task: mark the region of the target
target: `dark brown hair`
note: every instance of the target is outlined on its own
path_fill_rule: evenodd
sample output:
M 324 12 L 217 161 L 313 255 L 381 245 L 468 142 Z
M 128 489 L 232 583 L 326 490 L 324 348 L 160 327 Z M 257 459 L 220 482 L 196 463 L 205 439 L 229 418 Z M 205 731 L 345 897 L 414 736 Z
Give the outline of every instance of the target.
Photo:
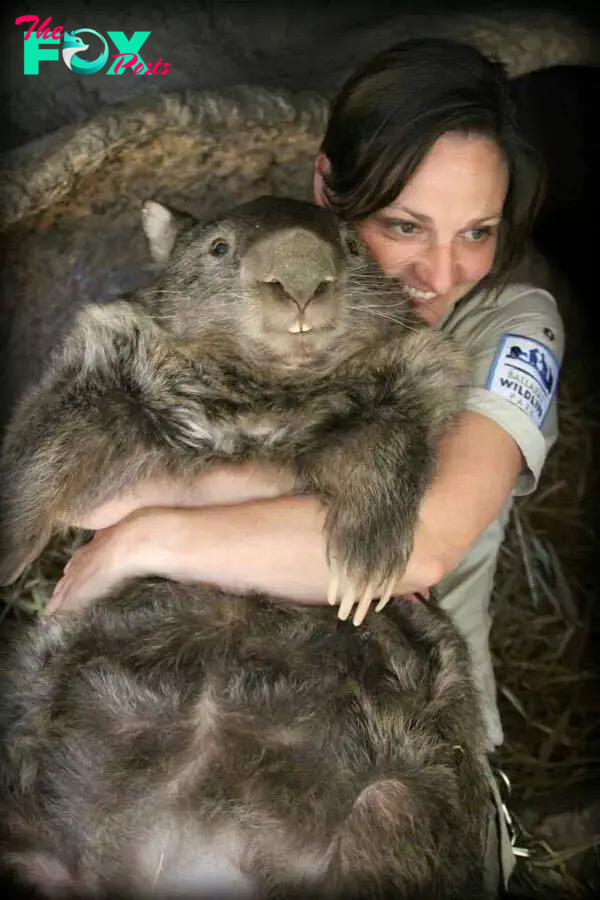
M 533 224 L 542 199 L 544 181 L 541 161 L 519 133 L 509 89 L 509 81 L 501 64 L 488 58 L 471 46 L 446 39 L 411 39 L 390 47 L 366 62 L 346 81 L 332 105 L 328 126 L 321 147 L 330 164 L 329 171 L 324 173 L 324 188 L 328 203 L 342 218 L 358 222 L 390 204 L 403 189 L 439 137 L 451 132 L 480 135 L 494 141 L 505 157 L 509 174 L 509 185 L 500 226 L 497 251 L 491 272 L 480 284 L 492 289 L 504 285 L 524 254 Z

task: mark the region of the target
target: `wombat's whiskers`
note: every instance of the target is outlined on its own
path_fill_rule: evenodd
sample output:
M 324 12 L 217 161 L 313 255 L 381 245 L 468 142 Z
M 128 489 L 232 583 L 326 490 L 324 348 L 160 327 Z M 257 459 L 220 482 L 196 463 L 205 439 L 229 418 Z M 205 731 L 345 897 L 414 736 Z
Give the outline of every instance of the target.
M 157 321 L 171 321 L 177 318 L 174 314 L 162 313 L 153 313 L 153 319 Z
M 354 311 L 375 316 L 386 319 L 394 323 L 399 325 L 409 331 L 415 332 L 417 330 L 415 326 L 413 326 L 404 318 L 400 315 L 394 315 L 388 310 L 384 312 L 384 311 L 376 307 L 360 306 L 356 306 L 348 305 L 348 309 Z
M 179 296 L 183 296 L 185 293 L 184 291 L 180 291 L 161 289 L 153 289 L 155 290 L 150 290 L 145 293 L 152 294 L 171 294 Z

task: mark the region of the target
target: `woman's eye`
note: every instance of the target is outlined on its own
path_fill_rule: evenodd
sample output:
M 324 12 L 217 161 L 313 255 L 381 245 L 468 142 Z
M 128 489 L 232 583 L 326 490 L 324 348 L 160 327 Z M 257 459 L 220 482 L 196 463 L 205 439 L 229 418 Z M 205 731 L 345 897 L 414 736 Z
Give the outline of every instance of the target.
M 390 228 L 395 232 L 406 236 L 414 234 L 419 231 L 419 226 L 415 223 L 405 220 L 395 220 L 388 223 Z
M 470 229 L 465 233 L 465 237 L 469 242 L 480 243 L 487 239 L 491 236 L 492 232 L 491 228 L 489 226 Z

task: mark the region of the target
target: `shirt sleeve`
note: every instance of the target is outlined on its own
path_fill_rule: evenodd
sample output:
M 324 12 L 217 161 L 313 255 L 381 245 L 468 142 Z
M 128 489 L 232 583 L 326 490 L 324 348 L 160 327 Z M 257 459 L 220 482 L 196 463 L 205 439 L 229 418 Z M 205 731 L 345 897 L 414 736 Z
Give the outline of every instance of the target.
M 558 422 L 556 398 L 559 375 L 564 353 L 564 330 L 562 320 L 553 297 L 548 292 L 532 287 L 509 288 L 503 302 L 491 305 L 470 345 L 472 370 L 471 387 L 466 400 L 466 407 L 495 421 L 515 440 L 522 453 L 524 465 L 513 491 L 516 496 L 529 494 L 536 489 L 548 453 L 558 436 Z

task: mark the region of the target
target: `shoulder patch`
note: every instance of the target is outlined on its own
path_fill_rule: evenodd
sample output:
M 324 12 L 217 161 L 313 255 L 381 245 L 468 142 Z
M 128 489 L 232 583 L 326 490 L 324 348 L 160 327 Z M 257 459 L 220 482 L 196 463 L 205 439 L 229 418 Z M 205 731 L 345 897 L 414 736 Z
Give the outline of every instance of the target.
M 524 411 L 538 428 L 542 426 L 556 393 L 559 369 L 558 361 L 548 348 L 535 339 L 517 334 L 508 334 L 503 336 L 490 369 L 486 385 L 487 390 L 504 397 Z

